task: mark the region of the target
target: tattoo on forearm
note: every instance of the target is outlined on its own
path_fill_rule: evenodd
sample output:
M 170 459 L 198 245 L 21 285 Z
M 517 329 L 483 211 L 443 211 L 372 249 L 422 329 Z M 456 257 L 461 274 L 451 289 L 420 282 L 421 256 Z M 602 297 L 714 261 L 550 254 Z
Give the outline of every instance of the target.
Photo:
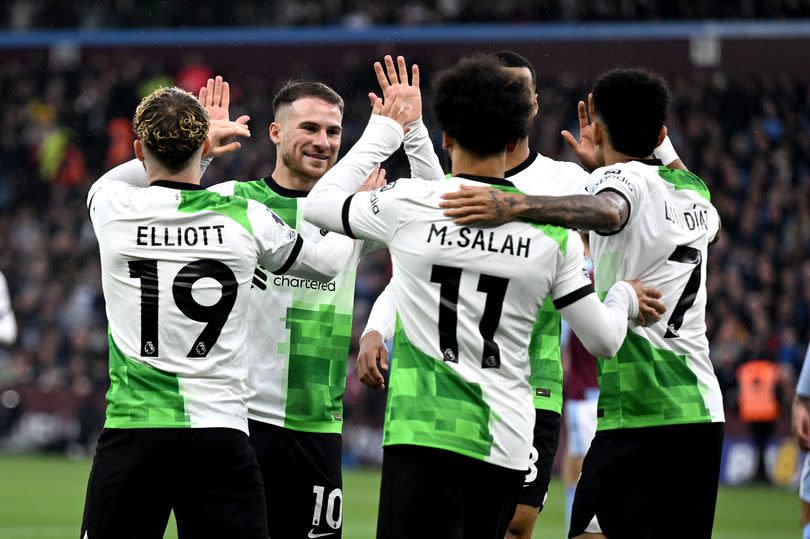
M 626 204 L 621 198 L 619 203 L 610 197 L 586 195 L 573 195 L 562 197 L 538 196 L 525 196 L 525 202 L 528 208 L 521 213 L 521 217 L 534 221 L 571 228 L 583 230 L 612 231 L 616 230 L 623 224 L 627 217 L 627 209 Z

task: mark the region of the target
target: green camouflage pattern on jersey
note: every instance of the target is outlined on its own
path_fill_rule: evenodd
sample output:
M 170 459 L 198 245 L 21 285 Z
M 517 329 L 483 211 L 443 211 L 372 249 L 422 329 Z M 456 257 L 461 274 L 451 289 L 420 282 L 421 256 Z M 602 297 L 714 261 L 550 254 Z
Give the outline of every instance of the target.
M 451 451 L 481 460 L 489 457 L 494 439 L 489 426 L 493 419 L 491 408 L 484 399 L 481 386 L 464 380 L 442 360 L 431 357 L 415 347 L 409 340 L 397 318 L 395 329 L 394 348 L 385 417 L 383 445 L 404 444 L 426 446 Z
M 185 408 L 185 402 L 180 390 L 177 375 L 159 370 L 147 364 L 131 359 L 123 354 L 108 330 L 110 387 L 106 396 L 107 402 L 105 428 L 190 428 L 190 419 Z
M 278 352 L 288 358 L 284 427 L 307 432 L 338 433 L 342 432 L 343 410 L 342 400 L 345 389 L 347 364 L 352 326 L 354 286 L 356 270 L 342 272 L 344 277 L 334 291 L 302 291 L 295 289 L 292 293 L 292 304 L 287 307 L 283 317 L 288 332 L 287 339 L 278 343 Z M 260 202 L 277 214 L 290 226 L 300 232 L 299 198 L 282 196 L 271 189 L 264 180 L 237 182 L 234 187 L 234 194 Z
M 687 365 L 687 357 L 670 351 L 656 348 L 648 341 L 629 329 L 620 349 L 613 358 L 598 358 L 598 378 L 600 389 L 598 408 L 598 430 L 644 427 L 676 424 L 708 422 L 712 419 L 695 374 Z

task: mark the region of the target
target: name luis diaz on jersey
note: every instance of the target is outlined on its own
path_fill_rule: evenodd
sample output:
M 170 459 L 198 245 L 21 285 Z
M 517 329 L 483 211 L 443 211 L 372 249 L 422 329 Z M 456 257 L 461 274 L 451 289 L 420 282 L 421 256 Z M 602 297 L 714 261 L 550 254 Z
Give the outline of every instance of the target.
M 671 222 L 682 228 L 686 228 L 691 231 L 697 230 L 708 230 L 708 209 L 699 208 L 695 205 L 680 212 L 670 203 L 664 201 L 664 216 L 666 220 Z
M 431 222 L 426 241 L 430 243 L 437 240 L 441 246 L 452 246 L 515 256 L 529 257 L 531 238 L 519 236 L 515 238 L 510 234 L 498 234 L 491 230 L 487 231 L 465 227 L 459 228 L 458 239 L 454 240 L 447 238 L 448 226 L 438 227 Z

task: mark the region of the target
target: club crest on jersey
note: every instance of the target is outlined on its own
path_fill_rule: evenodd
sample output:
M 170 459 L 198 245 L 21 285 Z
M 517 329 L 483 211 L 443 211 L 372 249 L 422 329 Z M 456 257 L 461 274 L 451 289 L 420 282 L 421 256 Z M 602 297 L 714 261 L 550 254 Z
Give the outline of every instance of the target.
M 458 360 L 453 350 L 449 348 L 447 348 L 443 353 L 443 357 L 444 361 L 457 363 L 459 361 Z
M 380 188 L 380 192 L 384 192 L 394 188 L 397 182 L 397 179 L 393 181 L 388 183 L 384 186 Z
M 292 229 L 288 229 L 286 233 L 286 238 L 290 240 L 294 240 L 295 239 L 297 235 L 296 231 Z

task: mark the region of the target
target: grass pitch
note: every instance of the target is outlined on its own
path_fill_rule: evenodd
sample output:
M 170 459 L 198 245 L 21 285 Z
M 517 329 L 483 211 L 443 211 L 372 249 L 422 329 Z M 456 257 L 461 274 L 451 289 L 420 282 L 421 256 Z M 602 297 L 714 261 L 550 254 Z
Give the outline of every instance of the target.
M 86 484 L 90 466 L 87 460 L 69 460 L 57 457 L 0 455 L 0 539 L 78 539 Z M 722 487 L 719 496 L 714 537 L 718 539 L 792 539 L 800 536 L 797 492 L 782 489 L 763 487 Z M 372 539 L 375 531 L 379 482 L 379 471 L 347 470 L 344 474 L 344 539 Z M 548 503 L 540 517 L 534 535 L 535 539 L 561 539 L 565 537 L 563 510 L 564 488 L 559 481 L 554 481 L 551 486 Z M 177 537 L 173 522 L 164 537 L 173 539 Z M 672 518 L 689 518 L 675 513 Z

